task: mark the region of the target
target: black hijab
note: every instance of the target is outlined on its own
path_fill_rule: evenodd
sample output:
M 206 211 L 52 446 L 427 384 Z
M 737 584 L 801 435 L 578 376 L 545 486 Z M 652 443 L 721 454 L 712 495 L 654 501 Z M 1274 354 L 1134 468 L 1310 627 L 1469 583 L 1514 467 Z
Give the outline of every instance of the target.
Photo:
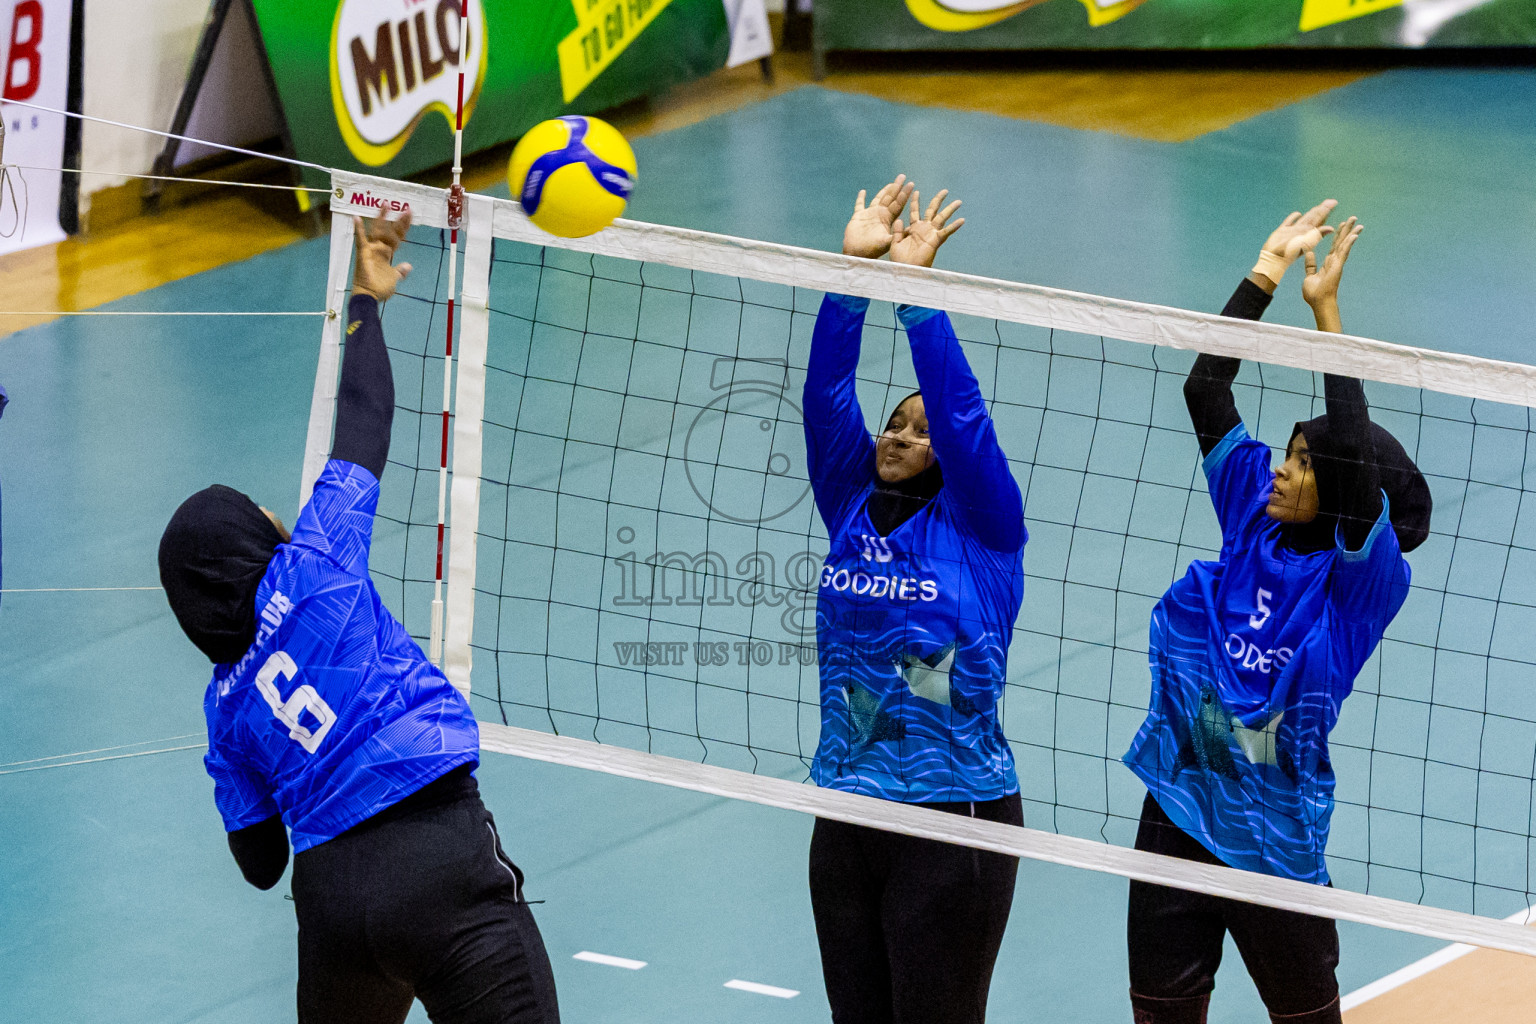
M 895 482 L 884 482 L 876 472 L 874 488 L 865 506 L 872 524 L 880 536 L 887 536 L 901 525 L 921 511 L 939 492 L 943 485 L 942 467 L 937 462 L 911 477 Z M 922 394 L 915 391 L 898 402 L 887 421 L 887 430 L 897 411 L 909 400 Z
M 171 607 L 186 636 L 216 665 L 237 662 L 253 643 L 257 632 L 255 594 L 276 548 L 284 541 L 272 522 L 248 496 L 224 485 L 213 485 L 189 497 L 176 511 L 162 536 L 158 554 L 160 577 Z
M 1381 488 L 1387 496 L 1390 519 L 1402 552 L 1407 553 L 1420 546 L 1429 534 L 1432 506 L 1432 498 L 1427 482 L 1400 442 L 1382 426 L 1371 421 L 1369 425 L 1371 445 Z M 1319 514 L 1311 523 L 1286 525 L 1286 544 L 1300 551 L 1323 550 L 1334 546 L 1341 501 L 1343 460 L 1338 454 L 1341 444 L 1331 433 L 1327 415 L 1295 423 L 1292 438 L 1299 434 L 1306 440 L 1319 497 Z

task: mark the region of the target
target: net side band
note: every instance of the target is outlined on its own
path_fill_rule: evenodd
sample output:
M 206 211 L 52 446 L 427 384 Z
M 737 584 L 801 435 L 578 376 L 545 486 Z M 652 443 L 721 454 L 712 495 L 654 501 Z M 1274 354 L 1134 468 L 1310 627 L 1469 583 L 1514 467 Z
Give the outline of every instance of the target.
M 1212 314 L 944 271 L 882 262 L 680 228 L 620 220 L 598 234 L 580 239 L 556 238 L 535 227 L 512 200 L 492 202 L 494 236 L 508 240 L 785 285 L 939 308 L 955 313 L 1133 342 L 1202 352 L 1517 405 L 1536 406 L 1536 367 L 1287 326 L 1231 319 Z M 445 190 L 337 171 L 332 175 L 337 192 L 335 210 L 367 214 L 372 208 L 356 204 L 385 196 L 445 209 Z M 418 223 L 438 220 L 429 209 L 418 214 Z
M 1113 874 L 1128 878 L 1286 910 L 1344 920 L 1536 957 L 1536 930 L 1514 923 L 1229 868 L 1209 865 L 1047 832 L 947 814 L 940 811 L 573 738 L 491 723 L 480 723 L 481 749 L 706 793 L 1013 856 Z

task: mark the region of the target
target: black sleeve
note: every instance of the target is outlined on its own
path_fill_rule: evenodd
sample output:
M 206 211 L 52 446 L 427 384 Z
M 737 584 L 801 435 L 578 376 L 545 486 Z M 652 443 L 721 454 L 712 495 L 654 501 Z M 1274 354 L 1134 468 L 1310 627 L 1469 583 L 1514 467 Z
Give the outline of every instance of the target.
M 289 856 L 289 846 L 287 834 L 280 816 L 275 815 L 257 824 L 227 834 L 229 847 L 246 881 L 261 890 L 269 890 L 280 880 L 286 868 Z
M 1324 381 L 1326 410 L 1329 423 L 1329 433 L 1338 463 L 1337 476 L 1339 490 L 1339 526 L 1348 550 L 1360 550 L 1382 511 L 1380 474 L 1373 442 L 1368 408 L 1362 383 L 1354 378 L 1325 374 Z
M 1224 436 L 1241 422 L 1231 391 L 1231 385 L 1240 368 L 1240 359 L 1203 354 L 1197 358 L 1184 385 L 1184 396 L 1203 456 L 1209 454 Z M 1222 312 L 1223 316 L 1252 320 L 1261 319 L 1273 297 L 1244 277 Z
M 377 300 L 368 296 L 353 296 L 350 301 L 346 343 L 338 393 L 336 422 L 331 457 L 353 463 L 366 469 L 380 479 L 387 461 L 395 399 L 391 365 L 384 339 Z

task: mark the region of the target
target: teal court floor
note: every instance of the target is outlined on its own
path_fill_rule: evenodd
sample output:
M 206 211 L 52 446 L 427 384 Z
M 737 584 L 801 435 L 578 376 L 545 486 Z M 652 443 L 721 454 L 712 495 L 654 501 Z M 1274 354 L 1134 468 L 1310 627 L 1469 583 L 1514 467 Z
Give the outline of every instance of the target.
M 0 609 L 0 981 L 5 1019 L 38 1022 L 262 1022 L 292 1018 L 295 922 L 282 885 L 267 894 L 245 887 L 228 855 L 200 758 L 206 662 L 181 636 L 156 586 L 155 548 L 166 518 L 185 495 L 215 479 L 239 487 L 293 520 L 314 365 L 318 320 L 75 317 L 0 340 L 0 379 L 13 398 L 0 427 L 6 589 Z M 1273 225 L 1287 211 L 1329 195 L 1367 223 L 1342 298 L 1346 328 L 1395 342 L 1536 362 L 1536 196 L 1528 186 L 1536 149 L 1536 73 L 1396 70 L 1184 144 L 1164 144 L 892 103 L 810 87 L 636 144 L 643 180 L 630 212 L 634 218 L 834 250 L 853 195 L 900 172 L 964 199 L 968 225 L 940 257 L 952 269 L 1176 306 L 1218 310 Z M 805 880 L 808 818 L 491 754 L 480 768 L 481 789 L 529 883 L 569 1021 L 703 1023 L 827 1020 Z M 992 991 L 990 1020 L 1101 1022 L 1127 1019 L 1123 880 L 1025 862 Z M 117 310 L 314 310 L 323 295 L 326 247 L 314 240 L 115 303 Z M 1352 991 L 1440 947 L 1433 941 L 1345 924 L 1341 986 Z M 1263 1020 L 1262 1009 L 1232 951 L 1210 1014 L 1216 1024 Z M 1268 319 L 1308 326 L 1308 314 L 1291 284 Z M 572 959 L 581 950 L 647 961 L 639 972 Z M 733 978 L 799 991 L 786 1000 L 722 987 Z

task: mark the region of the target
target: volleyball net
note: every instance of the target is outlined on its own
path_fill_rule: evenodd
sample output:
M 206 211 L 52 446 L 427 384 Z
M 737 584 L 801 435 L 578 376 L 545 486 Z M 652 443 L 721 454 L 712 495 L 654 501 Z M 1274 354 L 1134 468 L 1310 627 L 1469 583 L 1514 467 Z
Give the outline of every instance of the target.
M 400 402 L 371 566 L 387 602 L 472 699 L 485 747 L 1049 861 L 1484 946 L 1536 954 L 1536 932 L 1522 927 L 1536 887 L 1536 664 L 1536 506 L 1530 406 L 1536 403 L 1536 368 L 625 221 L 589 239 L 557 240 L 530 226 L 514 202 L 469 195 L 457 243 L 449 233 L 443 190 L 337 172 L 334 178 L 330 297 L 342 309 L 352 248 L 350 215 L 407 203 L 416 217 L 406 257 L 418 270 L 384 314 Z M 1215 557 L 1221 542 L 1181 389 L 1197 350 L 1244 359 L 1235 395 L 1250 434 L 1283 448 L 1294 423 L 1322 412 L 1323 371 L 1364 378 L 1372 416 L 1402 442 L 1429 481 L 1436 506 L 1431 538 L 1410 555 L 1413 589 L 1349 696 L 1329 743 L 1339 786 L 1328 854 L 1333 889 L 1130 850 L 1145 788 L 1119 761 L 1148 711 L 1147 631 L 1153 605 L 1194 559 Z M 810 497 L 799 403 L 816 309 L 827 290 L 871 298 L 858 369 L 859 402 L 874 427 L 916 383 L 893 301 L 949 311 L 1026 501 L 1025 599 L 1015 628 L 1000 716 L 1017 760 L 1027 827 L 1019 829 L 821 789 L 806 782 L 820 727 L 814 603 L 828 541 Z M 306 458 L 306 487 L 328 451 L 343 331 L 332 317 L 324 335 Z M 455 245 L 463 266 L 453 362 L 443 359 Z M 446 614 L 438 637 L 431 616 L 440 535 Z M 448 471 L 445 535 L 436 527 L 441 463 Z M 451 393 L 451 433 L 435 400 Z

